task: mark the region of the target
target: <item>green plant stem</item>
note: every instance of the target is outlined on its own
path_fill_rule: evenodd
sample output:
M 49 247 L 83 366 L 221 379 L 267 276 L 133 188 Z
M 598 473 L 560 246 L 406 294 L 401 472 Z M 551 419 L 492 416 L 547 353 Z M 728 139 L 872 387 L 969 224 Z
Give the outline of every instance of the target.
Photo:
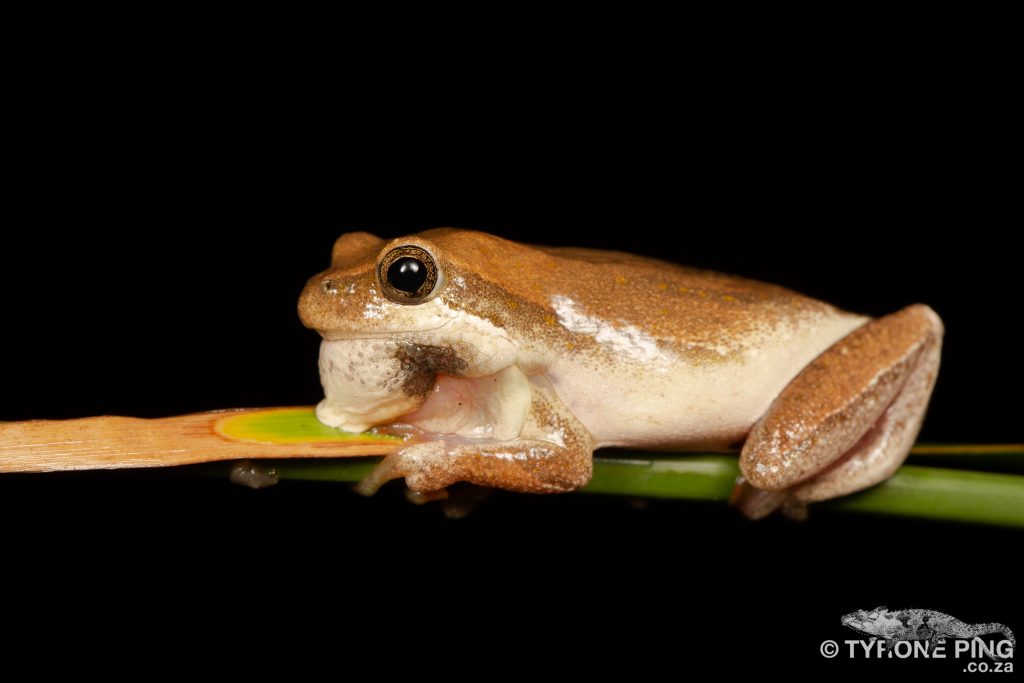
M 1024 475 L 970 471 L 912 465 L 903 467 L 888 480 L 865 491 L 814 506 L 819 509 L 1024 528 Z M 739 474 L 736 456 L 721 455 L 671 456 L 613 452 L 594 458 L 594 477 L 582 492 L 643 497 L 727 502 Z M 266 461 L 263 466 L 274 469 L 281 479 L 354 482 L 368 474 L 378 458 L 349 458 L 334 460 L 284 460 Z

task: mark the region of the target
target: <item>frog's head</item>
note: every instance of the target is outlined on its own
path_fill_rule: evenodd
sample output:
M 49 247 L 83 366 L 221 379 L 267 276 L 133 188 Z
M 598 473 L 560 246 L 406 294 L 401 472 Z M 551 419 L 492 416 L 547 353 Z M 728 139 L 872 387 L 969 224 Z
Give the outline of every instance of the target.
M 387 241 L 362 231 L 341 236 L 333 246 L 331 267 L 308 280 L 300 298 L 299 314 L 305 326 L 318 330 L 325 339 L 380 336 L 437 329 L 447 324 L 464 312 L 488 319 L 502 328 L 510 317 L 519 318 L 525 313 L 518 309 L 513 291 L 535 291 L 554 267 L 553 260 L 541 251 L 480 232 L 441 228 Z
M 502 283 L 530 268 L 523 267 L 535 250 L 485 234 L 466 230 L 438 229 L 387 241 L 364 232 L 345 234 L 334 245 L 331 267 L 308 281 L 299 300 L 299 314 L 304 324 L 322 334 L 321 377 L 327 396 L 318 413 L 324 422 L 353 430 L 387 422 L 420 407 L 440 376 L 478 378 L 492 374 L 515 362 L 515 345 L 510 339 L 509 324 L 522 318 L 524 308 Z
M 357 232 L 343 235 L 334 243 L 331 268 L 309 279 L 300 297 L 299 315 L 305 325 L 318 331 L 327 339 L 376 336 L 433 329 L 443 326 L 452 316 L 437 296 L 450 282 L 445 262 L 436 246 L 428 240 L 409 237 L 388 242 L 369 233 Z

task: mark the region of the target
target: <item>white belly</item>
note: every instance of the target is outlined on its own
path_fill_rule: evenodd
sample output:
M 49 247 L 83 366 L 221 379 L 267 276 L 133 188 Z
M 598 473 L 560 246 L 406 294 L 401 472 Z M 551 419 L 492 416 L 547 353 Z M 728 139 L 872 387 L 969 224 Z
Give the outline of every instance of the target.
M 737 357 L 717 362 L 693 363 L 680 358 L 669 366 L 650 369 L 634 362 L 585 364 L 571 357 L 550 362 L 545 373 L 560 397 L 587 428 L 599 446 L 664 447 L 703 449 L 722 449 L 739 444 L 786 385 L 814 358 L 869 319 L 860 316 L 838 315 L 816 319 L 813 323 L 776 330 Z

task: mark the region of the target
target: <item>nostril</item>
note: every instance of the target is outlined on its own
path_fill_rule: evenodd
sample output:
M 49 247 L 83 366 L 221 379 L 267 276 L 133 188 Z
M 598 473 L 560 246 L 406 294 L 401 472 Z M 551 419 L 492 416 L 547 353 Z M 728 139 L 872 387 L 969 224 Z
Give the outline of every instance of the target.
M 329 296 L 334 296 L 338 294 L 338 289 L 337 285 L 334 281 L 329 279 L 324 279 L 321 284 L 321 291 L 325 294 Z

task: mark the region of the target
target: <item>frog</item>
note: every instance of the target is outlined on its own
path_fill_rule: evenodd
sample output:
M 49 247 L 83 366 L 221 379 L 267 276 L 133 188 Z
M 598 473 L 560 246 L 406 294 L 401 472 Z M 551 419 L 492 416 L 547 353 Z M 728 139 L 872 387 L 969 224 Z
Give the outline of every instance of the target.
M 357 485 L 358 492 L 371 496 L 390 480 L 404 479 L 409 497 L 419 502 L 444 499 L 456 483 L 527 493 L 556 493 L 578 490 L 590 481 L 595 449 L 617 447 L 662 451 L 739 452 L 740 475 L 730 501 L 748 518 L 759 519 L 777 511 L 799 519 L 811 504 L 863 490 L 887 479 L 902 465 L 920 431 L 938 374 L 944 328 L 940 316 L 919 302 L 879 318 L 850 312 L 778 285 L 617 251 L 524 244 L 474 229 L 436 228 L 389 240 L 364 232 L 345 232 L 333 245 L 330 267 L 308 280 L 298 300 L 301 323 L 321 334 L 319 370 L 324 393 L 315 414 L 324 425 L 355 433 L 371 429 L 400 435 L 407 440 Z

